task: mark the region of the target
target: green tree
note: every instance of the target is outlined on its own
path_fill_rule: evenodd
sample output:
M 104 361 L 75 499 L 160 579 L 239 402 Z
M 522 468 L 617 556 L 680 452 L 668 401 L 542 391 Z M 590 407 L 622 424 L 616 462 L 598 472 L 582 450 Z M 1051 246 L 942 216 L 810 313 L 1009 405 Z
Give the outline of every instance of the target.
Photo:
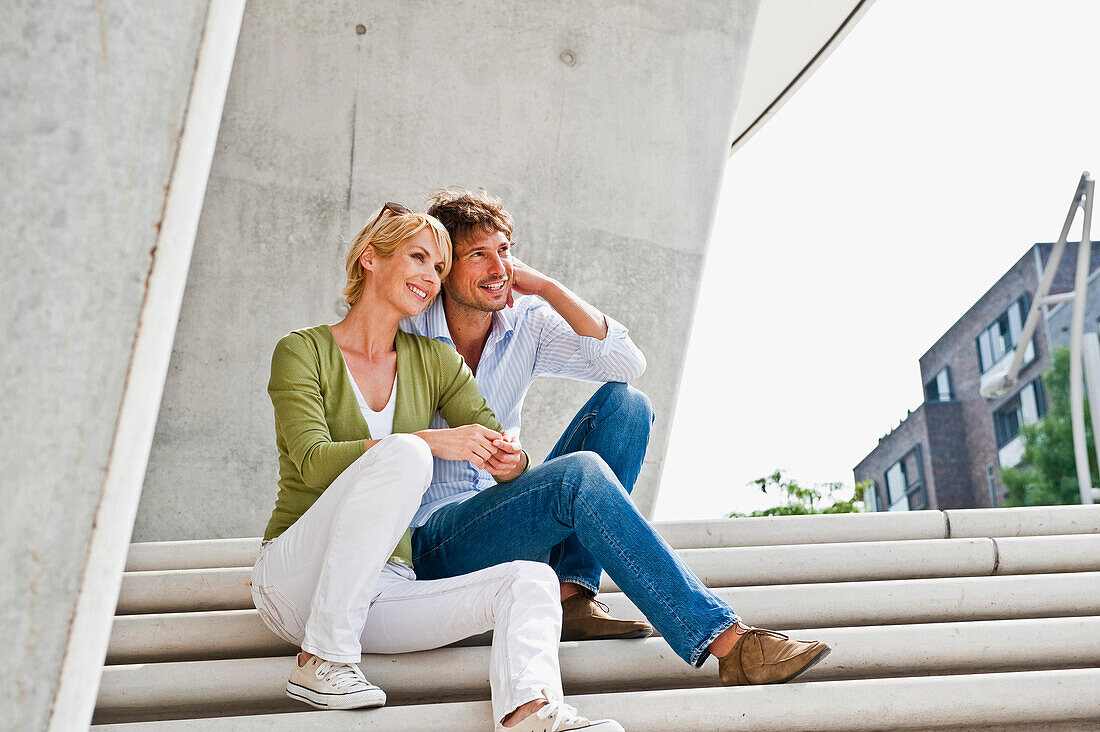
M 1022 426 L 1020 431 L 1023 441 L 1024 453 L 1019 467 L 1001 469 L 1002 480 L 1008 490 L 1004 506 L 1025 506 L 1075 504 L 1081 502 L 1074 455 L 1069 392 L 1070 353 L 1067 348 L 1053 350 L 1050 368 L 1042 377 L 1047 406 L 1047 410 L 1043 418 L 1034 424 Z M 1097 475 L 1094 442 L 1087 399 L 1085 405 L 1086 438 L 1092 475 Z
M 756 479 L 746 485 L 757 485 L 763 493 L 778 493 L 786 499 L 783 504 L 760 511 L 755 511 L 749 514 L 731 513 L 728 517 L 751 517 L 818 514 L 823 513 L 853 513 L 864 511 L 862 501 L 866 490 L 873 482 L 869 480 L 857 483 L 850 499 L 837 498 L 845 488 L 844 484 L 839 482 L 816 484 L 811 487 L 803 486 L 793 479 L 786 478 L 781 470 L 777 470 L 772 473 Z

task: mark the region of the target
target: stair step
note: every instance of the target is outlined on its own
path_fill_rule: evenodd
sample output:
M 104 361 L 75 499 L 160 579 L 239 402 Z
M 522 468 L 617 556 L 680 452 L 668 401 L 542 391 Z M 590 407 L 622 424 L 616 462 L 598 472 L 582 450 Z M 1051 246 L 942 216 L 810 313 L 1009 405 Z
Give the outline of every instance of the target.
M 654 527 L 675 549 L 681 549 L 929 539 L 999 537 L 1100 533 L 1100 505 L 993 509 L 975 509 L 894 513 L 840 514 L 683 521 L 654 523 Z M 251 566 L 259 552 L 260 538 L 244 538 L 135 543 L 131 545 L 125 571 L 152 571 Z
M 715 593 L 727 602 L 751 624 L 779 629 L 790 628 L 889 625 L 919 623 L 1100 615 L 1100 572 L 875 581 L 826 584 L 806 584 L 714 589 Z M 274 635 L 262 624 L 255 610 L 117 616 L 115 620 L 107 655 L 107 664 L 273 656 L 289 654 L 297 650 Z M 641 613 L 621 592 L 600 595 L 616 616 L 641 619 Z
M 1078 729 L 1096 728 L 1100 720 L 1100 668 L 831 681 L 759 687 L 692 689 L 592 694 L 567 698 L 587 716 L 616 718 L 630 732 L 708 731 L 791 732 L 970 728 L 1007 725 L 1036 730 L 1056 723 Z M 491 712 L 487 701 L 389 707 L 359 712 L 311 712 L 142 723 L 95 728 L 116 731 L 159 729 L 171 732 L 219 732 L 223 730 L 269 732 L 333 729 L 427 732 L 492 729 Z
M 895 541 L 680 550 L 681 557 L 706 586 L 726 587 L 839 582 L 1059 572 L 1100 571 L 1100 535 L 1079 535 L 989 539 L 983 538 Z M 249 584 L 251 568 L 219 568 L 164 571 L 127 572 L 124 576 L 116 612 L 120 615 L 149 613 L 249 609 L 253 607 Z M 600 589 L 605 592 L 618 591 L 616 584 L 605 576 Z
M 1096 617 L 793 630 L 792 637 L 817 638 L 828 642 L 833 650 L 826 660 L 800 679 L 810 681 L 1090 667 L 1100 667 L 1100 618 Z M 285 696 L 284 687 L 293 657 L 284 657 L 114 666 L 105 668 L 97 703 L 96 722 L 205 716 L 215 707 L 221 715 L 302 711 L 301 705 Z M 660 638 L 635 641 L 597 641 L 562 644 L 560 654 L 565 693 L 588 693 L 717 686 L 717 660 L 710 658 L 702 670 L 692 668 L 677 657 Z M 361 667 L 369 679 L 387 692 L 389 706 L 488 699 L 489 649 L 484 647 L 450 648 L 399 655 L 365 655 Z

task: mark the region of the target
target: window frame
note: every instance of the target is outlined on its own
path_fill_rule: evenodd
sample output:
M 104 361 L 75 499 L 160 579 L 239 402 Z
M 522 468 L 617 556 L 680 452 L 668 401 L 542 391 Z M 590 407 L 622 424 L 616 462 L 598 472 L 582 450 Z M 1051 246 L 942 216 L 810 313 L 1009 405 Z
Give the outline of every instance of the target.
M 923 460 L 923 453 L 921 444 L 917 443 L 897 460 L 890 464 L 884 472 L 884 482 L 887 504 L 883 511 L 900 510 L 892 507 L 904 501 L 906 505 L 904 510 L 909 511 L 922 510 L 928 508 L 928 503 Z M 904 495 L 896 501 L 890 496 L 889 481 L 886 476 L 900 463 L 906 484 Z M 910 455 L 914 455 L 914 459 L 916 463 L 916 476 L 913 480 L 904 464 Z M 917 496 L 918 503 L 917 507 L 912 506 L 914 496 Z
M 954 401 L 955 397 L 953 380 L 950 365 L 946 365 L 937 371 L 932 380 L 925 385 L 925 397 L 926 401 L 937 403 L 944 402 Z M 946 396 L 939 392 L 939 378 L 941 374 L 945 374 L 948 388 L 948 392 Z M 933 398 L 933 387 L 935 390 L 935 398 Z
M 872 480 L 870 485 L 866 490 L 864 494 L 864 505 L 870 510 L 867 512 L 878 512 L 882 510 L 880 504 L 878 492 L 878 486 L 877 481 Z M 868 501 L 868 497 L 870 497 L 870 501 Z
M 998 356 L 994 356 L 994 350 L 992 332 L 995 326 L 1000 331 L 999 324 L 1003 321 L 1008 324 L 1007 339 L 1012 339 L 1010 310 L 1019 305 L 1019 317 L 1021 334 L 1030 310 L 1030 296 L 1029 292 L 1024 292 L 995 317 L 990 322 L 975 338 L 975 344 L 979 367 L 979 374 L 983 375 L 996 365 L 1007 354 L 1020 346 L 1019 341 L 1014 341 Z M 982 337 L 989 334 L 988 345 L 991 360 L 988 364 L 984 363 L 982 347 Z
M 1026 383 L 992 412 L 994 427 L 994 436 L 998 451 L 1018 437 L 1020 433 L 1020 429 L 1027 424 L 1024 420 L 1022 396 L 1025 389 L 1031 387 L 1034 391 L 1037 415 L 1036 422 L 1042 419 L 1045 415 L 1047 407 L 1041 377 L 1036 377 Z M 1017 408 L 1013 412 L 1019 411 L 1019 418 L 1015 433 L 1010 436 L 1004 437 L 1003 422 L 1006 418 L 1009 406 L 1015 404 Z

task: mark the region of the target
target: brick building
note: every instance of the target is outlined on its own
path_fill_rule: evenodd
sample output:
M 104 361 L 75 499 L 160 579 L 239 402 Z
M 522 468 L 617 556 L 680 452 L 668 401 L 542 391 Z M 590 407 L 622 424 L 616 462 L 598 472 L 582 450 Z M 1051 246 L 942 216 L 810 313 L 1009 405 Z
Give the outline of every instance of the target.
M 1045 397 L 1040 377 L 1047 364 L 1052 347 L 1068 345 L 1070 304 L 1047 308 L 1030 342 L 1022 345 L 1026 356 L 1015 391 L 998 400 L 988 402 L 978 393 L 981 386 L 1014 357 L 1022 328 L 1053 244 L 1035 244 L 918 360 L 924 389 L 924 402 L 893 430 L 853 469 L 856 482 L 871 479 L 875 485 L 865 499 L 869 510 L 909 510 L 999 506 L 1004 492 L 998 469 L 1017 465 L 1023 455 L 1019 426 L 1039 420 L 1045 410 Z M 1095 328 L 1100 310 L 1100 252 L 1095 247 L 1091 255 L 1086 329 Z M 1068 243 L 1050 293 L 1066 292 L 1073 288 L 1078 245 Z

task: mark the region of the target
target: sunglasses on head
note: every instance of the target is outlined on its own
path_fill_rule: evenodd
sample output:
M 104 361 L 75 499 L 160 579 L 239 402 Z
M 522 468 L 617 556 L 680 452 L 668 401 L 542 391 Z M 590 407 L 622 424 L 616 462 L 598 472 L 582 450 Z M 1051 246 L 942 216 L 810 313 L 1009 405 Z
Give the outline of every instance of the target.
M 371 224 L 377 223 L 385 212 L 388 211 L 396 215 L 405 215 L 413 213 L 410 209 L 401 204 L 393 202 L 387 202 L 381 209 L 371 222 Z

